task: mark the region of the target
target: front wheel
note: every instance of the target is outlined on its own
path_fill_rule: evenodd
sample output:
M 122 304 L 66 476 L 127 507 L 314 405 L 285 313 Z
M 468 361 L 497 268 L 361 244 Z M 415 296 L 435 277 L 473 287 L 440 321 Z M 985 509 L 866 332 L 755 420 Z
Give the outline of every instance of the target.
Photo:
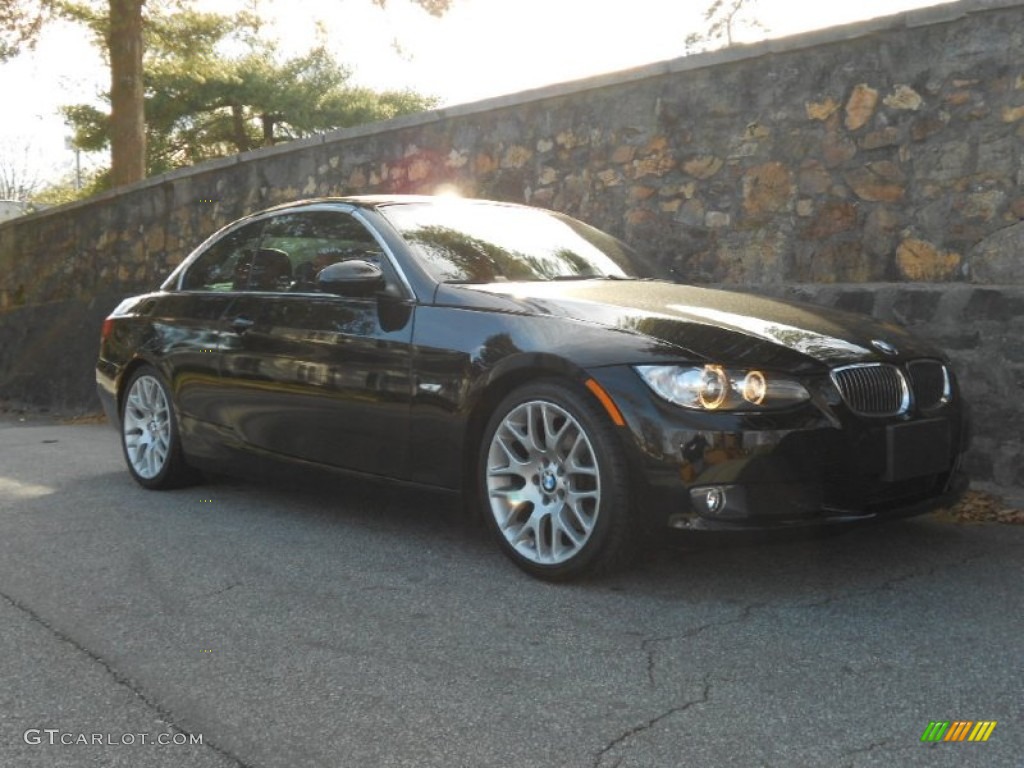
M 486 518 L 504 552 L 523 570 L 542 579 L 559 581 L 618 567 L 631 551 L 637 539 L 629 509 L 627 468 L 612 424 L 587 395 L 557 381 L 542 381 L 513 390 L 498 406 L 485 429 L 478 469 L 479 485 Z
M 182 451 L 173 405 L 168 389 L 154 368 L 145 366 L 135 371 L 130 380 L 123 400 L 121 418 L 121 441 L 129 472 L 138 483 L 149 489 L 168 489 L 188 484 L 197 478 L 196 472 L 186 464 Z

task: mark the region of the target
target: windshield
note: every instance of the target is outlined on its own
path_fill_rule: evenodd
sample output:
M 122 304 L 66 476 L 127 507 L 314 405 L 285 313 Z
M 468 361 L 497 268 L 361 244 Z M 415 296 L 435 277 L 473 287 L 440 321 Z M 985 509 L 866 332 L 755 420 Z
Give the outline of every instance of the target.
M 382 207 L 380 211 L 400 233 L 433 277 L 441 282 L 488 282 L 576 279 L 599 277 L 626 278 L 636 275 L 634 254 L 620 241 L 574 219 L 544 210 L 488 203 L 455 201 L 438 203 L 406 203 Z

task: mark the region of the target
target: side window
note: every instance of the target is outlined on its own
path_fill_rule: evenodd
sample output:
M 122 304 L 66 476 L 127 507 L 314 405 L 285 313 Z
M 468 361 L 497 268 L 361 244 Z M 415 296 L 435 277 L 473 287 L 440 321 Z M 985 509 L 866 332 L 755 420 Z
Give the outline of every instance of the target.
M 267 222 L 259 253 L 272 251 L 279 255 L 275 257 L 281 264 L 281 254 L 287 259 L 291 282 L 290 289 L 296 291 L 312 291 L 316 289 L 316 275 L 327 265 L 351 259 L 365 260 L 382 266 L 383 254 L 376 240 L 361 223 L 346 213 L 334 211 L 309 211 L 281 215 Z
M 259 239 L 263 222 L 253 222 L 229 233 L 208 247 L 189 268 L 182 280 L 182 288 L 186 290 L 218 291 L 246 290 L 252 270 L 253 256 L 258 253 Z

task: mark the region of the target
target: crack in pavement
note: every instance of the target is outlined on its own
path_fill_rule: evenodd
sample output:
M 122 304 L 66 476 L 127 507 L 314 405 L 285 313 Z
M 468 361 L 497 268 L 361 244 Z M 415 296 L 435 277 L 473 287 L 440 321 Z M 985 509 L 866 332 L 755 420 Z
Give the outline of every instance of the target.
M 850 590 L 837 594 L 828 594 L 822 599 L 794 604 L 798 608 L 816 608 L 880 592 L 891 591 L 911 580 L 929 578 L 942 571 L 965 566 L 985 557 L 986 553 L 978 553 L 954 560 L 935 564 L 890 577 L 873 586 Z M 643 638 L 640 647 L 646 658 L 646 674 L 649 689 L 657 689 L 658 646 L 664 643 L 689 640 L 709 630 L 738 624 L 749 620 L 756 610 L 780 605 L 776 603 L 759 602 L 745 605 L 736 616 L 727 619 L 711 621 L 677 634 L 655 636 Z M 620 756 L 612 763 L 603 763 L 608 753 L 630 738 L 648 730 L 664 719 L 696 704 L 707 703 L 710 692 L 711 682 L 705 682 L 703 697 L 672 708 L 650 720 L 625 732 L 599 751 L 593 763 L 594 768 L 619 768 L 624 758 Z M 848 759 L 877 750 L 890 751 L 903 749 L 888 739 L 860 748 L 845 751 L 842 757 Z
M 978 553 L 953 561 L 936 564 L 924 569 L 916 569 L 906 573 L 889 578 L 876 585 L 847 591 L 839 594 L 828 594 L 822 599 L 801 603 L 797 603 L 795 607 L 816 608 L 828 606 L 842 601 L 886 591 L 894 590 L 897 586 L 917 578 L 928 578 L 943 570 L 965 566 L 986 556 L 986 553 Z M 743 606 L 738 615 L 729 619 L 712 621 L 678 634 L 657 636 L 644 638 L 641 642 L 641 649 L 646 659 L 646 674 L 649 689 L 654 689 L 658 687 L 657 683 L 658 645 L 673 641 L 684 641 L 695 637 L 708 630 L 738 624 L 750 619 L 755 610 L 769 607 L 772 603 L 759 602 Z
M 68 645 L 100 666 L 115 683 L 131 692 L 143 705 L 155 714 L 158 720 L 170 728 L 191 738 L 196 734 L 175 722 L 172 714 L 150 698 L 144 691 L 97 653 L 82 645 L 71 636 L 54 626 L 25 604 L 1 591 L 0 598 L 16 610 L 28 617 L 30 621 L 42 627 L 54 637 Z M 228 760 L 239 768 L 255 768 L 247 763 L 227 750 L 212 743 L 203 736 L 202 745 Z
M 986 557 L 988 553 L 979 553 L 951 562 L 946 562 L 933 565 L 925 569 L 915 570 L 889 578 L 876 585 L 848 591 L 837 595 L 829 594 L 822 599 L 799 604 L 800 607 L 814 608 L 827 606 L 845 600 L 870 595 L 875 593 L 894 590 L 897 586 L 914 579 L 931 577 L 943 570 L 964 566 Z
M 243 585 L 242 581 L 236 581 L 214 591 L 196 596 L 194 599 L 204 601 L 218 596 Z
M 602 768 L 602 764 L 606 755 L 627 741 L 649 730 L 667 718 L 684 711 L 695 705 L 707 703 L 710 697 L 711 683 L 704 682 L 701 697 L 670 708 L 648 721 L 627 730 L 609 742 L 597 752 L 593 762 L 593 768 Z M 619 757 L 606 768 L 617 768 L 622 762 L 623 758 Z
M 657 689 L 657 682 L 655 672 L 657 664 L 657 650 L 655 645 L 666 642 L 688 640 L 708 630 L 740 623 L 749 620 L 752 614 L 756 609 L 765 607 L 767 603 L 753 603 L 742 607 L 738 616 L 727 619 L 709 622 L 678 634 L 646 638 L 641 641 L 641 650 L 645 653 L 647 662 L 646 667 L 649 688 Z
M 861 754 L 870 752 L 876 749 L 882 749 L 891 743 L 892 739 L 887 739 L 880 742 L 874 742 L 865 747 L 847 750 L 843 753 L 843 757 L 852 757 Z
M 657 687 L 657 683 L 655 678 L 656 656 L 656 650 L 653 646 L 658 643 L 667 642 L 674 639 L 684 639 L 686 635 L 680 636 L 662 636 L 643 639 L 641 643 L 641 650 L 645 653 L 647 662 L 646 667 L 648 682 L 648 686 L 653 689 Z M 709 625 L 702 626 L 697 631 L 701 631 Z

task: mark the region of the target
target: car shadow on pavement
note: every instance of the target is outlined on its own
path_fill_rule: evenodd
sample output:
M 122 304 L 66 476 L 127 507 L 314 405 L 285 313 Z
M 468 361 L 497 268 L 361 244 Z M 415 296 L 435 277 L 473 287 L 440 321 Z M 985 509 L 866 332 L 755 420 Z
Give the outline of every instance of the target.
M 633 571 L 621 577 L 618 589 L 661 591 L 666 583 L 693 593 L 732 594 L 748 601 L 772 601 L 781 597 L 819 599 L 824 595 L 890 588 L 902 582 L 927 577 L 943 569 L 952 568 L 988 557 L 998 557 L 992 545 L 1001 539 L 996 525 L 965 526 L 943 523 L 930 516 L 866 525 L 843 531 L 817 534 L 803 533 L 791 536 L 716 538 L 702 541 L 695 536 L 649 550 Z
M 807 589 L 816 592 L 829 585 L 849 589 L 868 588 L 983 555 L 986 544 L 974 533 L 988 526 L 962 526 L 939 522 L 930 516 L 819 532 L 801 532 L 788 535 L 662 537 L 643 546 L 629 569 L 577 582 L 582 587 L 600 589 L 659 589 L 667 584 L 690 591 L 706 584 L 718 590 L 730 583 L 738 595 L 762 588 L 775 590 L 784 585 L 797 592 Z M 497 549 L 480 517 L 469 510 L 457 494 L 438 493 L 362 480 L 318 478 L 256 486 L 259 493 L 280 501 L 281 508 L 299 519 L 322 519 L 326 515 L 335 522 L 364 526 L 399 537 L 424 537 L 436 545 L 443 543 L 462 553 L 488 554 Z M 247 481 L 218 477 L 211 479 L 215 487 L 247 494 L 253 486 Z M 521 576 L 512 566 L 497 558 L 494 564 L 507 570 L 509 576 Z
M 780 594 L 817 595 L 830 589 L 871 589 L 984 556 L 999 537 L 990 533 L 999 526 L 949 524 L 929 516 L 868 526 L 832 534 L 762 537 L 690 536 L 682 540 L 669 538 L 644 546 L 629 569 L 575 583 L 581 589 L 656 593 L 730 595 L 743 600 L 778 598 Z M 457 568 L 461 558 L 504 571 L 494 577 L 531 581 L 503 559 L 482 522 L 467 511 L 459 495 L 388 485 L 367 480 L 315 475 L 265 479 L 210 475 L 202 485 L 158 493 L 139 488 L 125 473 L 113 472 L 71 480 L 52 491 L 70 497 L 84 509 L 109 502 L 96 501 L 114 489 L 123 513 L 158 519 L 164 524 L 180 514 L 190 526 L 213 514 L 219 518 L 218 531 L 262 527 L 272 534 L 279 523 L 309 535 L 336 537 L 339 541 L 358 531 L 385 538 L 406 556 L 416 558 L 417 547 L 426 544 Z M 37 507 L 46 503 L 43 497 L 23 500 Z M 8 500 L 8 506 L 20 507 L 20 500 Z

